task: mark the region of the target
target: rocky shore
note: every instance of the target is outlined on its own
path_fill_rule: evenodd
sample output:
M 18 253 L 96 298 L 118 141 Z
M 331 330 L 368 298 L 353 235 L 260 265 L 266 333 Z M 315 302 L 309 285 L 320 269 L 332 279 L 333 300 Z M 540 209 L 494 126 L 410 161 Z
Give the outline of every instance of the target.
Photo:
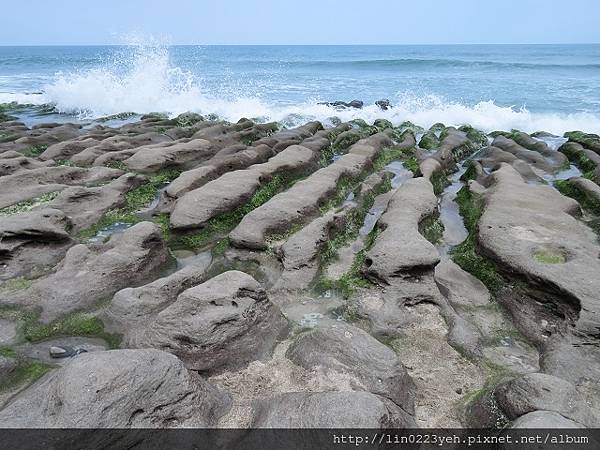
M 458 128 L 437 124 L 427 130 L 408 122 L 395 126 L 386 120 L 321 123 L 312 121 L 295 128 L 243 119 L 234 124 L 188 112 L 172 119 L 156 113 L 117 126 L 46 123 L 29 128 L 5 112 L 0 121 L 0 423 L 4 427 L 140 427 L 163 428 L 188 427 L 599 427 L 600 411 L 600 137 L 576 130 L 560 137 L 541 132 L 530 135 L 516 130 L 486 134 L 467 125 Z

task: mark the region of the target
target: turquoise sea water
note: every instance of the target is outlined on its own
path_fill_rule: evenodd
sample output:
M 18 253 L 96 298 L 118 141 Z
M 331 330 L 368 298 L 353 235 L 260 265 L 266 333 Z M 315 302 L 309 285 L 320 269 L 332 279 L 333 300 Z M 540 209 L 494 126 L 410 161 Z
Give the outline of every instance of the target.
M 492 45 L 414 46 L 136 46 L 22 47 L 0 47 L 0 102 L 51 104 L 62 119 L 81 120 L 123 112 L 143 113 L 157 111 L 175 114 L 190 110 L 216 114 L 231 121 L 246 117 L 297 122 L 315 118 L 323 120 L 336 114 L 344 119 L 358 117 L 369 119 L 382 116 L 396 122 L 411 120 L 425 127 L 438 121 L 456 125 L 468 122 L 485 130 L 519 128 L 528 131 L 544 130 L 559 133 L 573 129 L 600 132 L 600 45 Z M 318 102 L 360 99 L 367 105 L 361 110 L 336 111 Z M 383 114 L 372 103 L 381 98 L 388 98 L 395 107 Z

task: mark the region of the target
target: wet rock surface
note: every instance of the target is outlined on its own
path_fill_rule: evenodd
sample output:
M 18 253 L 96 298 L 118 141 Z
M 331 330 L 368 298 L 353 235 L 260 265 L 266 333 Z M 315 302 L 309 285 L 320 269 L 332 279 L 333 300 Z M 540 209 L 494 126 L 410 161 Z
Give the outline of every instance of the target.
M 600 416 L 599 302 L 598 189 L 600 138 L 576 131 L 562 138 L 511 131 L 487 135 L 471 127 L 435 124 L 427 130 L 409 122 L 331 120 L 336 126 L 312 122 L 293 127 L 244 119 L 235 124 L 190 113 L 171 118 L 158 114 L 88 125 L 52 124 L 30 128 L 15 120 L 0 122 L 0 130 L 11 138 L 0 144 L 0 398 L 0 420 L 6 427 L 415 427 L 596 427 Z M 358 102 L 334 102 L 339 109 L 364 107 Z M 384 98 L 375 104 L 383 111 L 393 106 Z

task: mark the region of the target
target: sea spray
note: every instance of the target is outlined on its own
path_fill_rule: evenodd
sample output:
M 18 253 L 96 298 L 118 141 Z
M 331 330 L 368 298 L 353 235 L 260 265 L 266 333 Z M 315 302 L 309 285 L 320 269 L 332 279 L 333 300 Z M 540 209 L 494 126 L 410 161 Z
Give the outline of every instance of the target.
M 437 122 L 458 126 L 466 123 L 485 131 L 519 129 L 528 132 L 543 130 L 560 135 L 566 131 L 579 129 L 600 134 L 600 118 L 593 112 L 535 112 L 521 106 L 503 106 L 492 100 L 474 102 L 454 99 L 441 95 L 428 93 L 426 88 L 415 90 L 402 89 L 394 95 L 388 91 L 381 92 L 381 97 L 389 97 L 394 108 L 384 112 L 373 104 L 357 109 L 338 110 L 318 103 L 324 101 L 351 100 L 354 95 L 369 103 L 373 99 L 363 98 L 352 90 L 343 96 L 330 98 L 331 87 L 336 81 L 329 75 L 320 80 L 317 75 L 311 84 L 316 87 L 313 95 L 304 99 L 297 93 L 299 88 L 308 89 L 285 70 L 292 70 L 283 60 L 277 68 L 267 65 L 258 69 L 245 69 L 249 61 L 223 60 L 212 61 L 202 52 L 213 55 L 199 47 L 200 58 L 194 64 L 175 64 L 174 49 L 155 41 L 138 39 L 135 45 L 108 48 L 108 57 L 98 59 L 95 66 L 57 73 L 53 81 L 43 86 L 43 94 L 0 94 L 0 101 L 16 100 L 20 103 L 50 103 L 61 113 L 76 115 L 80 119 L 90 119 L 123 112 L 163 112 L 172 116 L 188 111 L 212 114 L 233 122 L 245 117 L 266 121 L 274 119 L 290 127 L 311 120 L 327 121 L 335 115 L 344 121 L 359 118 L 371 122 L 377 118 L 385 118 L 396 124 L 409 120 L 426 128 Z M 261 84 L 247 74 L 246 70 L 258 70 L 265 73 Z M 254 66 L 273 63 L 258 56 Z M 243 58 L 249 58 L 260 50 L 249 49 Z M 346 89 L 348 79 L 340 82 L 340 89 Z M 271 85 L 276 86 L 276 92 L 268 89 Z M 377 82 L 377 72 L 372 81 Z M 291 95 L 281 95 L 287 91 Z M 438 90 L 443 91 L 441 83 Z

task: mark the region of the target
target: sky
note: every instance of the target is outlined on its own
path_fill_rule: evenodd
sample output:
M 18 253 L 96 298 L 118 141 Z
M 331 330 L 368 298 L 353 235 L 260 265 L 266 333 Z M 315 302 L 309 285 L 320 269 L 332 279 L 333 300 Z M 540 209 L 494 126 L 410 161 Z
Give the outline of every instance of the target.
M 103 0 L 91 2 L 79 0 L 3 0 L 1 9 L 3 19 L 0 28 L 0 45 L 71 45 L 122 44 L 127 34 L 150 35 L 173 44 L 460 44 L 486 43 L 600 43 L 600 0 L 342 0 L 224 0 Z

